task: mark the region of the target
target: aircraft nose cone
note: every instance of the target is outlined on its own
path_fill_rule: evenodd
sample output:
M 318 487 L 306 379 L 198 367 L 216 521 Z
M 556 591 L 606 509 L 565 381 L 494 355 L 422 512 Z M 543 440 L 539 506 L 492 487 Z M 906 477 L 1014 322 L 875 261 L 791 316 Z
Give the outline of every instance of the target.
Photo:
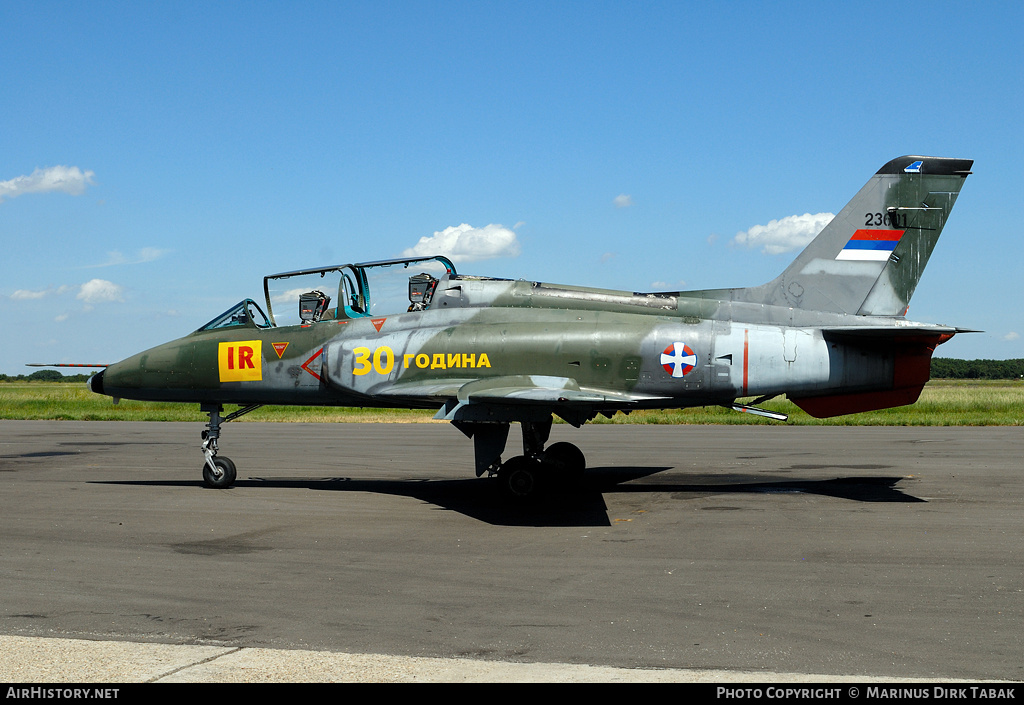
M 103 394 L 103 379 L 105 370 L 101 370 L 90 378 L 88 382 L 88 386 L 91 391 L 98 394 Z

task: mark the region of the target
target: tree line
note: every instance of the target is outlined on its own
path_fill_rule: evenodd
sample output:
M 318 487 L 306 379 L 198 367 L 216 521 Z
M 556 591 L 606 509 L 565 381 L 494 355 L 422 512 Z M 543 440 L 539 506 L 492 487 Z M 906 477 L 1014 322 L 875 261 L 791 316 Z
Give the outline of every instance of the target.
M 1024 377 L 1024 359 L 993 360 L 989 359 L 967 360 L 948 358 L 932 358 L 931 363 L 931 378 L 936 379 L 981 379 L 994 380 L 1017 379 Z
M 57 370 L 51 369 L 42 369 L 27 375 L 21 374 L 15 375 L 0 374 L 0 382 L 11 381 L 9 382 L 22 381 L 63 382 L 86 382 L 93 373 L 66 375 Z

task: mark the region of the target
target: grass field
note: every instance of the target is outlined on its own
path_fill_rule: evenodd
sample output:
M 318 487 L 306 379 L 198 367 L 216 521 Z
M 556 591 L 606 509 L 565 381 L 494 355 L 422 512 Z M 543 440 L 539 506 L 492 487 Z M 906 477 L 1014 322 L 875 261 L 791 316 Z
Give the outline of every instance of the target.
M 932 380 L 926 387 L 917 403 L 910 406 L 821 420 L 810 417 L 786 399 L 765 403 L 761 407 L 791 415 L 789 425 L 978 426 L 993 425 L 1024 426 L 1024 380 L 988 381 Z M 83 384 L 38 382 L 0 382 L 0 419 L 103 420 L 146 421 L 207 421 L 196 404 L 153 403 L 124 400 L 114 406 L 109 398 L 90 393 Z M 322 407 L 275 407 L 261 407 L 238 421 L 318 422 L 331 423 L 358 422 L 430 422 L 434 411 L 390 410 Z M 598 418 L 593 423 L 686 424 L 775 424 L 779 422 L 716 407 L 666 411 L 645 411 L 615 415 L 612 419 Z

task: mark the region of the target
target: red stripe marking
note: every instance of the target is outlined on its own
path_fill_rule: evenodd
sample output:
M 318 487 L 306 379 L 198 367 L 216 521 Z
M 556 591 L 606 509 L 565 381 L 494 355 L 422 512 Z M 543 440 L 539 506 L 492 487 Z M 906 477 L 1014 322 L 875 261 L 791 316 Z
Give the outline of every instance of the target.
M 743 360 L 742 385 L 742 396 L 747 396 L 748 380 L 748 361 L 749 339 L 749 330 L 745 328 L 744 337 Z
M 905 231 L 901 230 L 874 230 L 858 229 L 850 240 L 891 241 L 899 241 Z

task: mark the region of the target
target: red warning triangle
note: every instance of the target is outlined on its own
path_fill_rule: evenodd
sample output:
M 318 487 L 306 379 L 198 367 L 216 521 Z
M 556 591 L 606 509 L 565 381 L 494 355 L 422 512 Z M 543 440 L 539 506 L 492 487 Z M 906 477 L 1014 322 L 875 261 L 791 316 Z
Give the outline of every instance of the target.
M 379 333 L 382 327 L 382 326 L 386 319 L 387 318 L 380 318 L 378 319 L 371 319 L 371 322 L 374 326 Z
M 308 366 L 323 353 L 324 348 L 322 347 L 301 365 L 301 368 L 320 381 L 321 375 L 317 372 L 314 371 Z
M 280 342 L 278 343 L 272 343 L 272 345 L 280 360 L 289 345 L 289 342 Z

